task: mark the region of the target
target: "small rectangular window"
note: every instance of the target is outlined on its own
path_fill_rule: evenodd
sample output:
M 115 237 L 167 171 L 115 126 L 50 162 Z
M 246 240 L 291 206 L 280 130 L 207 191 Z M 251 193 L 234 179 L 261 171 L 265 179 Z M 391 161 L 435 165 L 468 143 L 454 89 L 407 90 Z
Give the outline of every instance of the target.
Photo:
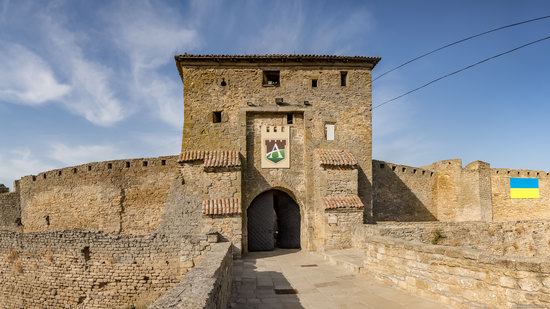
M 347 84 L 347 73 L 349 72 L 345 71 L 341 71 L 340 73 L 341 79 L 341 86 L 346 86 Z
M 287 114 L 287 124 L 293 124 L 294 122 L 294 115 L 292 114 Z
M 325 124 L 325 136 L 327 141 L 333 141 L 335 138 L 335 124 Z
M 214 112 L 213 113 L 213 120 L 212 118 L 213 123 L 221 123 L 222 121 L 222 112 L 220 111 L 216 111 Z
M 316 79 L 312 79 L 311 84 L 312 88 L 316 88 L 318 85 L 318 80 Z
M 279 86 L 280 84 L 280 71 L 263 71 L 263 85 L 266 86 Z

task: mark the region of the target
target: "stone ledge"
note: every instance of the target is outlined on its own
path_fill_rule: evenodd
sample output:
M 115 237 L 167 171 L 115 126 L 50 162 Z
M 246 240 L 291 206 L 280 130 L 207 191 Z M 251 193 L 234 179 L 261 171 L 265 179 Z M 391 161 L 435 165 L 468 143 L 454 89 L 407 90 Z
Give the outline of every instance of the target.
M 210 251 L 206 254 L 200 264 L 189 271 L 184 278 L 184 280 L 154 302 L 148 309 L 180 308 L 215 308 L 226 309 L 230 297 L 232 278 L 232 267 L 233 263 L 231 251 L 231 243 L 221 243 L 213 244 Z

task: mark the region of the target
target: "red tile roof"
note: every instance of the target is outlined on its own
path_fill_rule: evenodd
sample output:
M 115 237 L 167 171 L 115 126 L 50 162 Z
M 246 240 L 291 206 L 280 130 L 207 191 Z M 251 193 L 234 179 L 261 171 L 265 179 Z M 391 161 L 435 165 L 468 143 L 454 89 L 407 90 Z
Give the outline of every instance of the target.
M 183 163 L 181 162 L 204 161 L 204 167 L 236 167 L 241 165 L 239 154 L 239 152 L 235 150 L 216 150 L 212 151 L 198 150 L 186 150 L 181 154 L 178 162 Z
M 336 196 L 328 196 L 324 198 L 325 210 L 329 210 L 347 208 L 353 208 L 360 209 L 364 208 L 363 203 L 357 195 L 338 195 Z
M 357 162 L 351 152 L 346 150 L 324 149 L 317 149 L 316 152 L 319 157 L 321 165 L 342 166 L 356 166 Z
M 239 198 L 220 198 L 218 199 L 214 199 L 204 200 L 202 204 L 202 213 L 205 215 L 224 215 L 241 214 L 241 206 Z

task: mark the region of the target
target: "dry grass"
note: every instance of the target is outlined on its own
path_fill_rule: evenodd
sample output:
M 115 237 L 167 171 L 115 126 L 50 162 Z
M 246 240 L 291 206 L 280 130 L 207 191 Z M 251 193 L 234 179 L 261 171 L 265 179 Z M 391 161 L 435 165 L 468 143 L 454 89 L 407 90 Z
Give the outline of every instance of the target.
M 441 230 L 437 229 L 436 230 L 432 232 L 431 244 L 436 245 L 441 241 L 439 240 L 446 238 L 446 236 L 444 236 Z
M 524 226 L 520 225 L 518 226 L 516 226 L 515 231 L 518 235 L 523 235 L 525 233 L 525 229 Z
M 20 274 L 23 273 L 23 265 L 21 261 L 19 260 L 17 260 L 14 264 L 14 268 L 15 272 Z
M 45 261 L 49 264 L 47 265 L 53 265 L 54 261 L 53 253 L 50 251 L 49 251 L 45 253 L 44 257 Z
M 15 261 L 19 258 L 19 252 L 16 252 L 18 251 L 12 249 L 6 257 L 6 259 L 9 263 L 13 263 Z

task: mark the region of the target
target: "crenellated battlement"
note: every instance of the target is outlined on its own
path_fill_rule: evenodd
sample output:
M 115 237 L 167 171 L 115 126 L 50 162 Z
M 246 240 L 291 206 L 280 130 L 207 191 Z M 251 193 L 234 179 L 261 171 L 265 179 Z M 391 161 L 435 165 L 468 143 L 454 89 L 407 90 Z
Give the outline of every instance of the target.
M 490 173 L 497 175 L 507 175 L 511 177 L 525 177 L 550 178 L 550 172 L 539 170 L 518 169 L 496 168 L 492 168 Z
M 160 157 L 144 158 L 113 160 L 109 161 L 93 162 L 59 169 L 55 169 L 39 173 L 36 175 L 25 176 L 21 178 L 21 182 L 28 186 L 30 182 L 39 182 L 42 184 L 45 182 L 62 182 L 66 180 L 74 180 L 75 178 L 82 178 L 109 173 L 108 176 L 115 176 L 115 174 L 127 174 L 138 173 L 153 169 L 168 169 L 177 167 L 178 156 L 162 156 Z
M 385 161 L 373 160 L 373 169 L 389 169 L 393 172 L 401 174 L 409 174 L 416 175 L 422 177 L 433 177 L 435 173 L 433 170 L 423 168 L 397 164 Z

